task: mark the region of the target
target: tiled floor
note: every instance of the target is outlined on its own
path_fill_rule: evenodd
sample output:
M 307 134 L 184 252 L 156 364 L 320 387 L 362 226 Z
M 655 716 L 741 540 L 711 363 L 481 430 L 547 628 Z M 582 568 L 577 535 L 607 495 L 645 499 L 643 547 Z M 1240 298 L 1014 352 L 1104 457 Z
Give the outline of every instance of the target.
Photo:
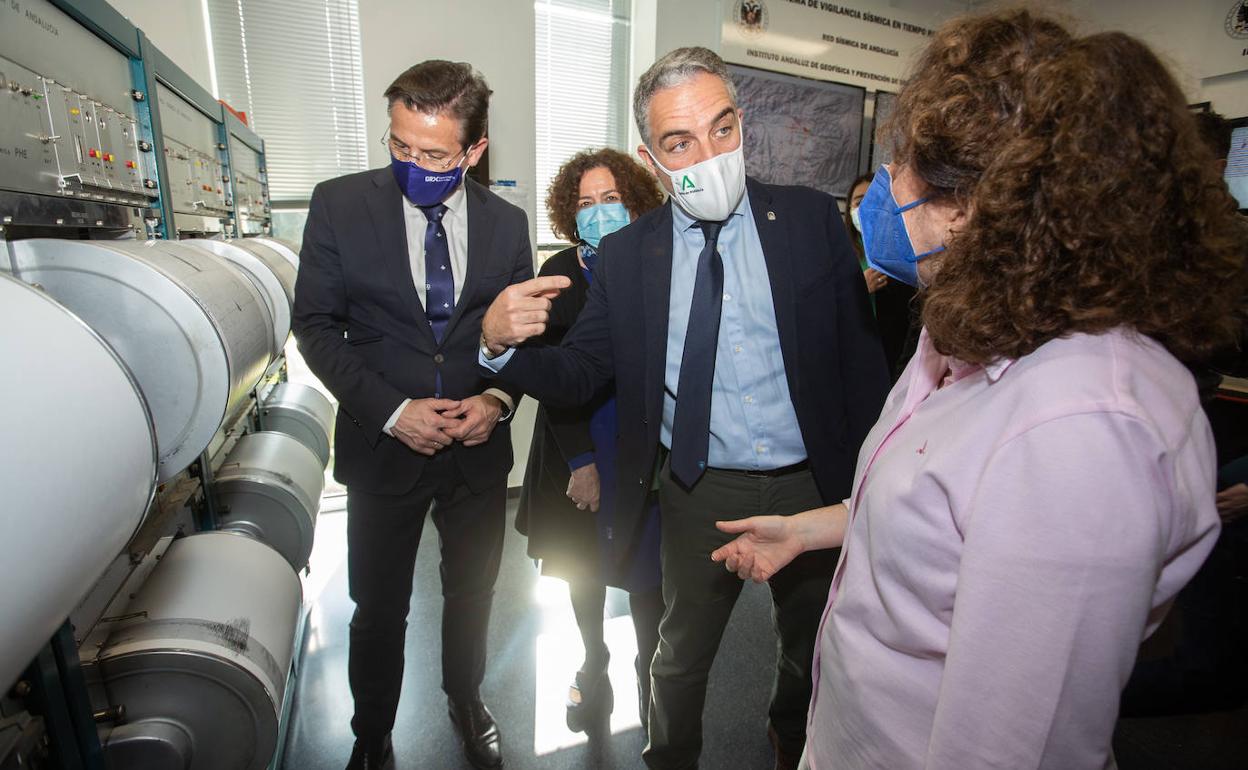
M 509 528 L 493 613 L 490 662 L 482 694 L 500 724 L 507 770 L 641 767 L 642 738 L 637 719 L 631 661 L 635 649 L 624 595 L 609 596 L 607 626 L 616 702 L 610 733 L 586 742 L 585 735 L 570 733 L 563 724 L 566 686 L 582 655 L 564 584 L 539 577 L 524 552 L 525 540 Z M 286 770 L 336 770 L 344 766 L 352 744 L 349 722 L 352 709 L 346 678 L 347 625 L 353 608 L 346 594 L 345 517 L 338 497 L 320 517 L 311 571 L 304 583 L 311 610 L 284 762 Z M 773 758 L 764 732 L 775 654 L 767 589 L 749 584 L 739 603 L 712 673 L 705 718 L 706 729 L 702 768 L 769 770 Z M 403 696 L 393 736 L 400 770 L 468 768 L 446 716 L 438 663 L 440 611 L 436 548 L 424 548 L 418 559 L 408 634 Z M 1190 717 L 1120 721 L 1114 747 L 1121 770 L 1239 770 L 1248 766 L 1248 708 L 1234 712 Z M 424 543 L 433 543 L 436 533 L 430 532 Z
M 639 755 L 644 743 L 638 722 L 632 661 L 635 651 L 626 595 L 613 592 L 608 601 L 606 628 L 612 653 L 611 677 L 617 700 L 610 733 L 590 741 L 565 729 L 563 705 L 568 682 L 581 660 L 581 649 L 564 583 L 540 577 L 525 553 L 525 539 L 509 528 L 492 616 L 489 665 L 482 695 L 500 724 L 507 770 L 642 767 Z M 347 625 L 353 608 L 346 594 L 345 513 L 327 511 L 321 514 L 311 572 L 305 583 L 311 610 L 284 765 L 287 770 L 341 770 L 353 745 L 349 724 L 352 709 L 346 677 Z M 706 728 L 703 768 L 771 768 L 772 753 L 766 737 L 766 719 L 775 655 L 767 588 L 750 585 L 742 596 L 713 670 L 705 719 Z M 437 548 L 423 548 L 418 558 L 407 640 L 407 658 L 402 699 L 393 736 L 399 769 L 468 769 L 446 714 L 444 697 L 439 687 L 440 607 Z M 436 531 L 429 531 L 424 543 L 436 543 Z

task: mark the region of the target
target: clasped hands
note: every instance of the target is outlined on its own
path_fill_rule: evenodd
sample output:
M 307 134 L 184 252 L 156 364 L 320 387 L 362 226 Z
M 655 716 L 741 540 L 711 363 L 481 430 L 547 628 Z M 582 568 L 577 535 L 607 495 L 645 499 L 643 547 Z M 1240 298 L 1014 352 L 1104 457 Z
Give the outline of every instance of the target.
M 502 414 L 502 404 L 494 395 L 484 394 L 459 400 L 440 399 L 436 398 L 414 399 L 405 407 L 391 431 L 394 437 L 414 451 L 427 456 L 431 456 L 448 447 L 456 440 L 467 446 L 476 446 L 488 440 Z

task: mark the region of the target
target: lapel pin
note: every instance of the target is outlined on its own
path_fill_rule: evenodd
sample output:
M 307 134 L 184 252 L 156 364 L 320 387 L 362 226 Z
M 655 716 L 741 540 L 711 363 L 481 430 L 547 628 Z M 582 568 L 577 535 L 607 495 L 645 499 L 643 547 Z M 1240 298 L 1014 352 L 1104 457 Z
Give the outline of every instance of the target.
M 769 221 L 775 221 L 776 219 L 776 214 L 772 211 L 768 211 L 767 213 L 767 217 Z

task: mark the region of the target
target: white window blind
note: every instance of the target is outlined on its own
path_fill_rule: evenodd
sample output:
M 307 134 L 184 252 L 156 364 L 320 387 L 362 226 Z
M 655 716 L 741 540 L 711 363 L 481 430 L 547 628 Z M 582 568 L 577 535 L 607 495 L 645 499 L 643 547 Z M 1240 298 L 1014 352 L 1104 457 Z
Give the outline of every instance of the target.
M 630 0 L 535 0 L 536 63 L 536 130 L 537 239 L 539 244 L 553 244 L 559 239 L 552 233 L 544 201 L 549 184 L 559 167 L 578 151 L 606 146 L 624 151 L 628 133 L 629 107 L 627 103 L 630 49 Z
M 306 201 L 317 182 L 367 168 L 367 138 L 365 134 L 358 0 L 206 0 L 218 96 L 239 111 L 246 112 L 251 128 L 265 140 L 269 189 L 273 201 Z

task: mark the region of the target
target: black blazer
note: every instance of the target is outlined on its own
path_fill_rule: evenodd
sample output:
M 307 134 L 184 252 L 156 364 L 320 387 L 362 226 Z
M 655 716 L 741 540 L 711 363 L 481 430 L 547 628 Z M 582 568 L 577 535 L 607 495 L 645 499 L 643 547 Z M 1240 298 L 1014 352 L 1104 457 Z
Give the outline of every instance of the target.
M 311 370 L 339 400 L 335 445 L 335 478 L 342 483 L 380 494 L 402 494 L 415 486 L 427 459 L 381 431 L 403 399 L 433 397 L 436 372 L 441 372 L 444 398 L 456 399 L 477 395 L 495 384 L 481 377 L 476 364 L 482 316 L 495 297 L 506 285 L 531 278 L 533 261 L 526 214 L 471 180 L 465 180 L 468 217 L 468 256 L 462 291 L 441 344 L 436 344 L 411 274 L 401 193 L 388 167 L 345 176 L 317 184 L 312 197 L 301 250 L 292 325 L 300 350 Z M 451 449 L 470 488 L 477 492 L 504 479 L 513 461 L 508 425 L 499 424 L 488 442 L 470 448 L 456 442 Z M 520 391 L 503 386 L 518 401 Z
M 850 494 L 857 450 L 878 416 L 889 389 L 888 372 L 856 256 L 849 243 L 834 198 L 808 188 L 765 185 L 750 178 L 747 189 L 768 268 L 786 377 L 815 480 L 825 503 L 839 502 Z M 671 202 L 603 239 L 586 307 L 560 347 L 519 347 L 498 376 L 550 406 L 573 406 L 589 401 L 608 381 L 615 381 L 620 426 L 618 510 L 621 516 L 641 514 L 659 452 L 673 246 Z
M 609 385 L 583 405 L 565 409 L 549 408 L 543 403 L 538 408 L 524 482 L 518 504 L 515 527 L 528 537 L 528 556 L 545 560 L 544 573 L 571 579 L 587 575 L 599 580 L 597 527 L 594 515 L 577 508 L 566 496 L 570 472 L 567 461 L 594 450 L 589 425 L 594 412 L 611 394 Z M 589 286 L 578 260 L 576 246 L 556 253 L 542 265 L 540 275 L 564 275 L 572 281 L 571 287 L 562 292 L 553 300 L 546 332 L 532 343 L 557 346 L 575 323 L 585 303 Z

